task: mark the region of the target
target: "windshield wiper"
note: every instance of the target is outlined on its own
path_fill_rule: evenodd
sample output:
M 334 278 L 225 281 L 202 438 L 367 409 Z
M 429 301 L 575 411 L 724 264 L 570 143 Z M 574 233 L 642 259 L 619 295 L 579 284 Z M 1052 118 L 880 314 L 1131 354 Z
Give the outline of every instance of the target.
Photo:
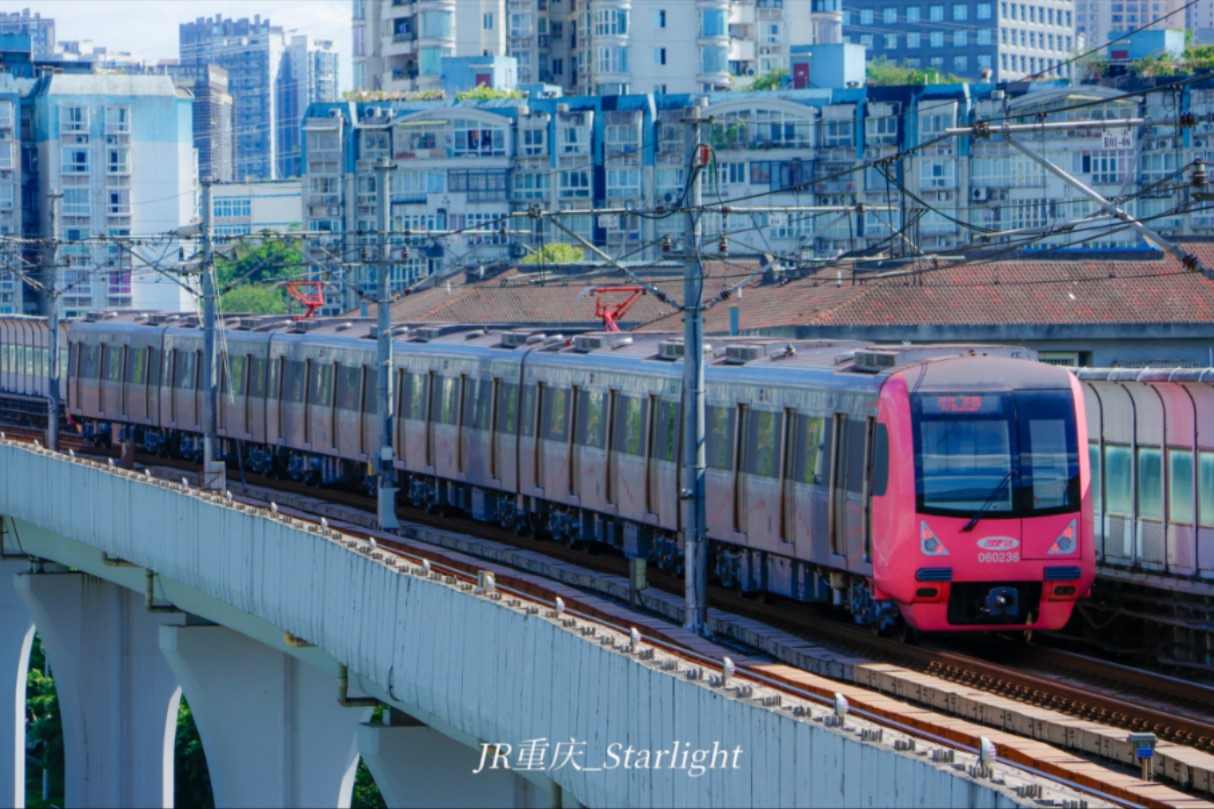
M 974 529 L 994 502 L 999 496 L 1012 477 L 1012 471 L 1010 468 L 1005 474 L 984 503 L 968 522 L 961 530 L 962 533 L 969 532 Z

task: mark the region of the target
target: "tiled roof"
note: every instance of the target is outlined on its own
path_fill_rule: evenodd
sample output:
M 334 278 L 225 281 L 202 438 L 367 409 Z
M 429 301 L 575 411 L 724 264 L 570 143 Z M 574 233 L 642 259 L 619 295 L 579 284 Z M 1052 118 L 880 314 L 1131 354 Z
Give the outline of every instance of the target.
M 707 310 L 705 328 L 710 334 L 729 331 L 729 308 L 737 306 L 743 331 L 795 326 L 1029 325 L 1144 324 L 1214 324 L 1214 281 L 1185 268 L 1171 255 L 1161 259 L 1096 261 L 1092 260 L 1015 260 L 986 263 L 967 261 L 941 268 L 921 267 L 917 274 L 853 281 L 849 270 L 828 269 L 781 284 L 752 281 L 737 295 Z M 392 307 L 396 321 L 594 325 L 594 295 L 583 294 L 590 287 L 629 283 L 622 275 L 597 275 L 538 283 L 535 274 L 513 272 L 478 284 L 460 280 L 401 299 Z M 648 295 L 632 309 L 622 326 L 650 330 L 678 330 L 682 313 Z M 705 300 L 716 301 L 721 291 L 739 283 L 757 268 L 753 263 L 711 262 L 706 263 Z M 682 280 L 676 268 L 661 276 L 647 275 L 677 303 L 681 300 Z M 1187 246 L 1208 266 L 1214 267 L 1214 243 Z
M 592 274 L 560 275 L 512 270 L 496 278 L 470 283 L 461 274 L 440 282 L 435 287 L 403 297 L 393 303 L 392 312 L 394 322 L 426 322 L 550 324 L 574 325 L 592 328 L 602 324 L 595 316 L 595 297 L 592 291 L 596 287 L 629 286 L 635 283 L 622 273 L 597 271 Z M 621 324 L 625 329 L 638 327 L 671 314 L 680 317 L 674 308 L 681 303 L 683 279 L 678 267 L 664 271 L 637 271 L 642 278 L 667 294 L 672 303 L 668 305 L 649 293 L 638 300 Z M 757 270 L 757 262 L 747 261 L 735 263 L 705 262 L 705 297 L 717 297 L 726 286 L 738 283 Z M 622 300 L 626 294 L 603 297 L 605 302 Z
M 792 326 L 960 326 L 1214 323 L 1214 281 L 1183 267 L 1177 259 L 1170 257 L 1159 260 L 1088 261 L 1084 260 L 1012 260 L 985 264 L 964 262 L 944 268 L 920 267 L 921 273 L 857 282 L 830 269 L 786 284 L 747 288 L 736 304 L 743 331 Z M 726 332 L 729 327 L 728 304 L 707 312 L 705 328 L 710 333 Z M 1205 244 L 1188 247 L 1209 266 L 1214 267 L 1214 245 Z M 672 328 L 678 317 L 647 325 L 653 328 Z

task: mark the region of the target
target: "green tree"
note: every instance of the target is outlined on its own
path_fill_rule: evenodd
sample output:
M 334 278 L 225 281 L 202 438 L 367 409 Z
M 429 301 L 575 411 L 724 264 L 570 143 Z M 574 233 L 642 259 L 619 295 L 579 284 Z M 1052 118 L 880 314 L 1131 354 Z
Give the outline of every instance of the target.
M 581 262 L 584 258 L 585 252 L 583 248 L 560 242 L 552 242 L 544 245 L 538 250 L 534 251 L 521 260 L 520 264 L 560 264 Z
M 187 701 L 183 695 L 180 701 L 175 739 L 174 760 L 174 805 L 186 809 L 214 809 L 214 800 L 208 768 L 200 737 Z
M 917 86 L 929 84 L 960 84 L 966 82 L 964 78 L 930 69 L 926 71 L 895 64 L 881 57 L 869 63 L 866 73 L 867 84 L 877 86 Z
M 291 245 L 281 241 L 270 240 L 260 244 L 237 243 L 229 255 L 216 258 L 216 270 L 220 289 L 227 289 L 220 300 L 223 311 L 277 314 L 288 312 L 289 302 L 285 290 L 273 285 L 285 280 L 297 279 L 301 276 L 304 263 L 300 253 Z
M 772 91 L 782 89 L 784 79 L 789 75 L 789 71 L 784 68 L 776 68 L 769 73 L 756 77 L 748 89 L 752 91 Z
M 49 676 L 45 652 L 40 637 L 36 637 L 31 651 L 26 690 L 26 745 L 43 766 L 29 765 L 26 769 L 26 805 L 34 809 L 51 805 L 64 806 L 64 755 L 62 725 L 53 679 Z M 48 804 L 42 801 L 43 768 L 49 772 Z
M 496 89 L 486 85 L 478 85 L 477 87 L 467 90 L 459 92 L 455 95 L 456 100 L 469 100 L 482 101 L 500 99 L 517 98 L 521 98 L 525 95 L 519 90 L 511 91 Z
M 379 789 L 370 772 L 360 757 L 358 764 L 351 802 L 351 809 L 386 809 L 386 804 Z
M 285 292 L 282 288 L 246 286 L 236 286 L 221 297 L 221 307 L 223 312 L 240 313 L 281 314 L 288 312 L 288 303 Z

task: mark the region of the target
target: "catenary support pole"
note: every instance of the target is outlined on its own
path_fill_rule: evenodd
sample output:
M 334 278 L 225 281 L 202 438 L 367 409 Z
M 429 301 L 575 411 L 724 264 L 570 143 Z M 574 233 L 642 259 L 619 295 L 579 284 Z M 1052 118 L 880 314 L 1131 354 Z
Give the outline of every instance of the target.
M 219 380 L 216 344 L 216 300 L 215 273 L 212 238 L 212 182 L 209 178 L 202 181 L 201 224 L 202 250 L 201 273 L 201 286 L 203 309 L 203 364 L 205 375 L 203 405 L 203 490 L 221 491 L 226 488 L 225 464 L 217 458 L 217 412 Z
M 392 530 L 399 527 L 395 510 L 396 489 L 395 485 L 394 454 L 392 443 L 394 416 L 393 412 L 392 379 L 393 353 L 391 321 L 390 267 L 391 247 L 389 236 L 391 228 L 390 185 L 391 173 L 396 167 L 388 158 L 381 158 L 375 167 L 377 180 L 379 247 L 379 259 L 377 263 L 377 404 L 379 419 L 378 449 L 376 458 L 378 521 L 381 529 Z
M 60 328 L 60 309 L 59 270 L 59 205 L 63 195 L 58 190 L 48 194 L 50 219 L 49 224 L 50 245 L 47 264 L 47 294 L 49 299 L 48 338 L 49 355 L 47 401 L 47 422 L 46 441 L 48 449 L 57 452 L 59 436 L 59 404 L 61 397 Z
M 684 510 L 685 600 L 685 628 L 702 636 L 707 634 L 707 558 L 705 484 L 706 461 L 703 350 L 703 278 L 699 247 L 701 224 L 702 189 L 699 171 L 700 161 L 701 109 L 694 105 L 686 110 L 689 183 L 683 206 L 685 213 L 684 256 L 684 441 Z

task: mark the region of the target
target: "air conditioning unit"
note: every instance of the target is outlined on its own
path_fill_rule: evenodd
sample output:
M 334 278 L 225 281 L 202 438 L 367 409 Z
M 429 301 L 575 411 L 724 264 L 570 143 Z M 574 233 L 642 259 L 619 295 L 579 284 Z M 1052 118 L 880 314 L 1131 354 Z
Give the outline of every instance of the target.
M 107 145 L 115 145 L 119 142 L 117 136 L 111 135 L 106 137 L 106 141 Z
M 342 111 L 338 109 L 334 109 L 329 111 L 329 117 L 331 118 L 338 119 L 342 118 Z
M 976 202 L 987 202 L 990 196 L 990 189 L 983 187 L 975 187 L 971 189 L 971 201 Z
M 328 207 L 326 210 L 326 214 L 329 216 L 341 216 L 341 207 Z
M 75 144 L 88 144 L 88 135 L 75 135 Z

